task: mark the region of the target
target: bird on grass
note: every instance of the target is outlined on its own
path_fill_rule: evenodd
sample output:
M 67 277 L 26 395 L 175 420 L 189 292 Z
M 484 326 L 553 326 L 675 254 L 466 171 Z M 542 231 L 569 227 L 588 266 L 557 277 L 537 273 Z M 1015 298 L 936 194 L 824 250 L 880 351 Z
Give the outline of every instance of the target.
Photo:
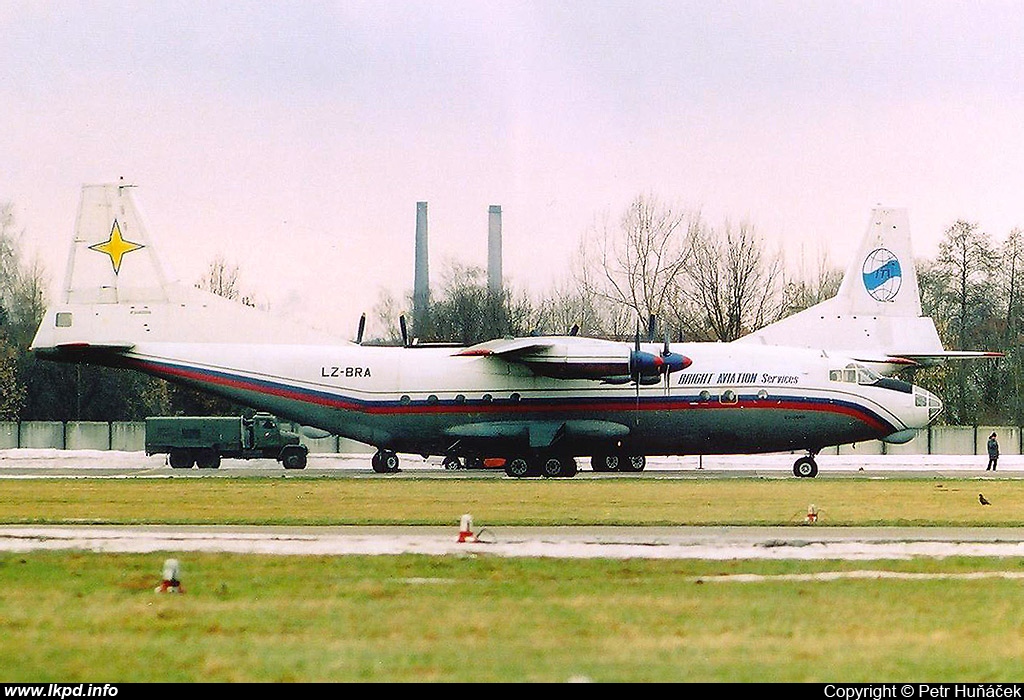
M 991 505 L 990 501 L 989 501 L 985 498 L 983 494 L 979 493 L 978 497 L 979 499 L 980 504 L 985 505 Z

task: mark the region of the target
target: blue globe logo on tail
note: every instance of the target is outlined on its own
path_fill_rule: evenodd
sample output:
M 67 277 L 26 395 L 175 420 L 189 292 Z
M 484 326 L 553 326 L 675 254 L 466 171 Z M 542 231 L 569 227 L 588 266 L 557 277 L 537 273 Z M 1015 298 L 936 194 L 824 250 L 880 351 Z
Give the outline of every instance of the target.
M 890 250 L 883 248 L 877 248 L 866 256 L 862 269 L 862 274 L 865 287 L 870 296 L 878 302 L 889 302 L 893 300 L 899 291 L 902 283 L 902 273 L 900 263 L 896 257 Z

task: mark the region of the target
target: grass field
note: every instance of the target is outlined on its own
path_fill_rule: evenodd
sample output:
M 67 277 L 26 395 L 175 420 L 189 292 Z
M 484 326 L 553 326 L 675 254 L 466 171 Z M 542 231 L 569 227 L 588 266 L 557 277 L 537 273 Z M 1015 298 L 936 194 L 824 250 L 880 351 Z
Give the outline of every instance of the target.
M 919 558 L 903 561 L 710 561 L 509 559 L 484 555 L 307 557 L 189 553 L 182 558 L 185 595 L 155 594 L 165 554 L 0 553 L 0 681 L 13 682 L 341 682 L 784 681 L 1018 681 L 1024 640 L 1024 562 L 1017 558 Z M 271 479 L 35 480 L 0 482 L 0 521 L 13 523 L 457 524 L 460 514 L 471 511 L 478 525 L 618 524 L 622 525 L 797 524 L 811 502 L 820 508 L 820 527 L 888 524 L 1019 526 L 1024 515 L 1024 485 L 1014 480 L 985 480 L 982 488 L 994 505 L 981 507 L 975 480 L 690 480 L 640 479 L 590 481 L 432 480 Z
M 478 525 L 801 525 L 810 503 L 817 507 L 820 525 L 845 526 L 900 525 L 945 526 L 1017 526 L 1024 523 L 1024 479 L 739 479 L 677 480 L 642 477 L 604 480 L 418 479 L 332 479 L 271 477 L 267 478 L 152 479 L 114 480 L 97 479 L 7 480 L 0 482 L 0 523 L 62 524 L 71 523 L 129 524 L 134 523 L 307 525 L 456 525 L 462 513 L 472 513 Z M 981 506 L 977 496 L 982 489 L 992 506 Z

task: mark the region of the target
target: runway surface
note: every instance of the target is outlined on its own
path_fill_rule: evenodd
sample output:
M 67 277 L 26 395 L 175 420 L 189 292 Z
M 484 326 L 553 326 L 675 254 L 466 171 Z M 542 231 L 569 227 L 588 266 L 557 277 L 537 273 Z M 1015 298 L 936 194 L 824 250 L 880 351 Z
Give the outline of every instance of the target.
M 77 550 L 100 552 L 223 552 L 292 555 L 386 555 L 408 553 L 435 555 L 476 555 L 573 558 L 726 559 L 872 559 L 962 556 L 1024 557 L 1024 530 L 1013 528 L 831 528 L 814 525 L 783 527 L 507 527 L 474 529 L 471 541 L 459 542 L 459 527 L 364 527 L 0 526 L 0 551 Z M 164 457 L 125 452 L 41 450 L 0 450 L 0 479 L 93 478 L 226 478 L 252 476 L 397 479 L 410 478 L 464 479 L 471 478 L 507 478 L 501 470 L 443 470 L 439 460 L 403 455 L 401 473 L 376 475 L 369 466 L 369 455 L 311 455 L 307 469 L 289 472 L 272 460 L 226 460 L 217 470 L 171 470 Z M 985 472 L 983 456 L 933 456 L 821 455 L 819 478 L 942 478 L 1013 479 L 1024 477 L 1024 457 L 1001 457 L 999 472 Z M 743 477 L 790 478 L 794 454 L 759 456 L 650 458 L 643 478 L 723 479 Z M 585 467 L 574 479 L 631 479 L 639 475 L 594 473 Z

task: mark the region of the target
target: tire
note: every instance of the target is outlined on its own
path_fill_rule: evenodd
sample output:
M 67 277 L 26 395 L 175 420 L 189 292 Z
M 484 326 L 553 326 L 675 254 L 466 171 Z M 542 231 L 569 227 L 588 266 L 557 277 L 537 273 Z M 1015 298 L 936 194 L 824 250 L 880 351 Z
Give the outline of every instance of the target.
M 383 473 L 394 473 L 399 471 L 399 465 L 400 461 L 396 453 L 389 450 L 385 450 L 380 453 L 381 455 L 380 462 L 383 469 Z
M 205 448 L 197 451 L 195 455 L 195 461 L 197 466 L 202 469 L 214 469 L 219 468 L 221 461 L 221 455 L 217 450 L 209 448 Z
M 300 447 L 288 446 L 282 449 L 281 456 L 281 462 L 285 469 L 304 469 L 307 464 L 307 451 Z
M 385 473 L 386 471 L 383 465 L 382 460 L 382 454 L 380 450 L 372 456 L 371 460 L 371 464 L 374 472 L 379 473 Z
M 593 471 L 598 472 L 611 472 L 618 471 L 623 463 L 623 459 L 620 455 L 614 454 L 601 454 L 591 457 L 591 466 Z
M 541 459 L 541 471 L 542 475 L 549 478 L 562 476 L 565 468 L 565 459 L 557 456 L 550 455 Z
M 518 478 L 522 478 L 530 475 L 531 468 L 527 458 L 520 456 L 516 456 L 509 458 L 506 462 L 505 471 L 508 476 Z
M 646 459 L 644 455 L 630 455 L 620 461 L 619 471 L 638 473 L 644 470 L 646 463 Z
M 577 474 L 579 470 L 578 464 L 574 458 L 568 456 L 563 464 L 562 476 L 571 478 Z
M 449 455 L 444 457 L 442 465 L 445 470 L 458 470 L 464 468 L 460 459 L 457 456 Z
M 191 451 L 187 449 L 172 449 L 169 453 L 169 463 L 172 468 L 179 469 L 188 469 L 192 467 L 195 460 Z
M 813 478 L 818 474 L 818 469 L 815 460 L 810 457 L 802 457 L 794 462 L 793 471 L 794 475 L 801 478 Z

